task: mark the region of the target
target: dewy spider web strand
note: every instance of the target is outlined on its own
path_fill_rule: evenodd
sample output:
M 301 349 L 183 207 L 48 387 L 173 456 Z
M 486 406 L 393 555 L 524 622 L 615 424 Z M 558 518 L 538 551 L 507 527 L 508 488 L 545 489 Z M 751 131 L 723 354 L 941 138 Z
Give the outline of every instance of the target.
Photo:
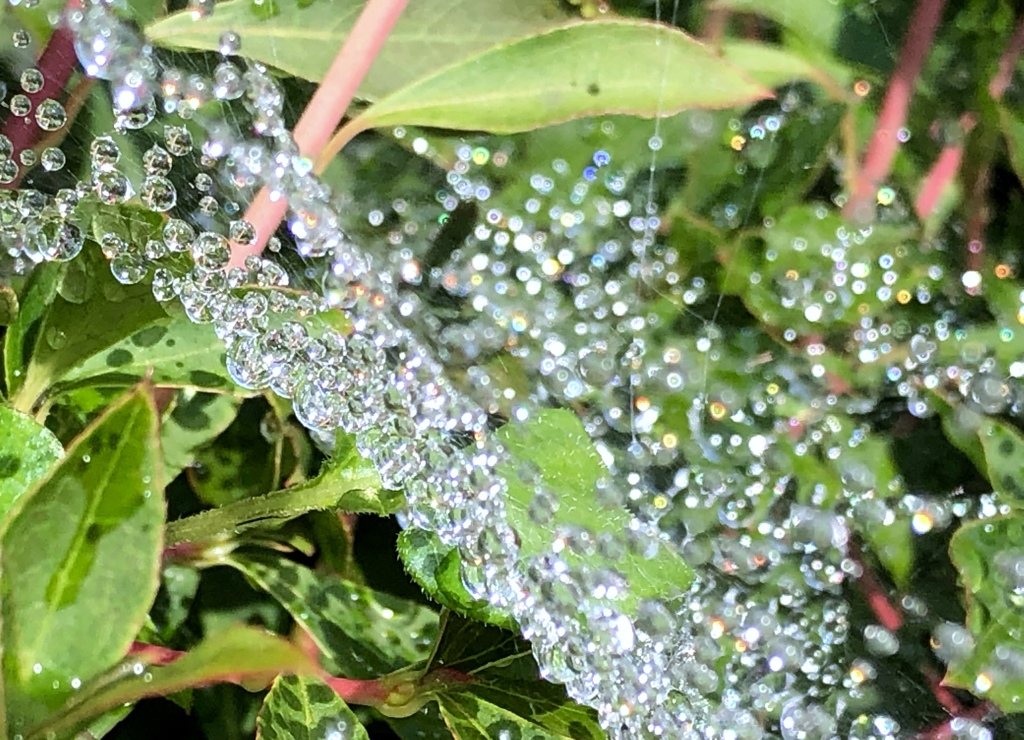
M 286 285 L 289 277 L 273 261 L 251 257 L 243 270 L 227 270 L 227 239 L 214 231 L 197 232 L 185 222 L 173 218 L 163 233 L 167 250 L 192 254 L 196 266 L 187 275 L 156 267 L 153 290 L 162 301 L 177 296 L 194 322 L 212 322 L 228 345 L 228 369 L 238 383 L 252 388 L 267 387 L 293 400 L 297 417 L 323 439 L 338 426 L 355 435 L 360 449 L 376 464 L 386 487 L 406 489 L 409 501 L 406 522 L 436 532 L 446 544 L 460 548 L 465 582 L 472 594 L 512 613 L 533 645 L 544 675 L 566 684 L 572 696 L 601 710 L 604 725 L 614 737 L 667 732 L 678 737 L 688 736 L 695 723 L 696 696 L 685 689 L 685 635 L 664 605 L 645 601 L 634 623 L 616 607 L 616 597 L 592 595 L 605 576 L 548 556 L 523 563 L 503 513 L 504 483 L 496 471 L 505 453 L 486 433 L 487 415 L 452 387 L 425 347 L 390 314 L 397 299 L 390 274 L 376 272 L 368 256 L 341 234 L 328 190 L 304 168 L 281 117 L 282 91 L 258 64 L 244 74 L 227 60 L 217 68 L 217 86 L 229 100 L 245 96 L 260 138 L 246 141 L 221 119 L 196 117 L 207 133 L 201 149 L 209 165 L 220 163 L 226 177 L 249 190 L 264 185 L 281 192 L 290 203 L 290 225 L 302 256 L 333 258 L 327 286 L 330 305 L 348 315 L 356 331 L 347 338 L 332 332 L 313 337 L 301 323 L 274 320 L 272 314 L 292 304 L 278 294 L 271 306 L 259 292 L 239 298 L 231 293 L 252 281 L 269 287 Z M 111 83 L 121 126 L 140 129 L 155 119 L 158 67 L 150 49 L 101 2 L 71 16 L 86 69 Z M 115 167 L 119 156 L 110 139 L 93 145 L 94 179 L 108 203 L 126 199 L 132 188 Z M 113 257 L 112 269 L 120 281 L 138 282 L 148 269 L 125 245 L 112 242 L 105 247 Z M 181 74 L 165 69 L 162 87 L 164 112 L 188 114 L 193 92 L 180 86 Z M 633 527 L 631 547 L 658 547 L 659 536 Z M 243 243 L 254 239 L 251 224 L 234 222 L 229 237 Z M 479 440 L 462 449 L 450 438 L 455 431 L 468 432 Z M 159 175 L 150 175 L 142 186 L 144 202 L 151 199 Z M 176 128 L 171 151 L 190 152 Z M 614 581 L 609 594 L 629 588 Z

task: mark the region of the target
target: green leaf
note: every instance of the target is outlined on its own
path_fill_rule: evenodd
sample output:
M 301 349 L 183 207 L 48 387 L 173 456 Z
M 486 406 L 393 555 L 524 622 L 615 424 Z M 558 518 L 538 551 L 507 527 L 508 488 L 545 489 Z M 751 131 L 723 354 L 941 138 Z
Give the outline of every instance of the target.
M 182 313 L 178 313 L 172 318 L 163 315 L 130 335 L 75 364 L 61 379 L 61 387 L 76 387 L 86 383 L 110 386 L 131 386 L 152 371 L 151 382 L 158 387 L 185 387 L 214 392 L 238 395 L 254 395 L 234 384 L 226 370 L 224 342 L 217 336 L 212 324 L 195 324 Z
M 151 667 L 138 676 L 131 668 L 139 661 L 133 660 L 126 662 L 118 673 L 128 677 L 90 691 L 88 686 L 81 691 L 81 698 L 73 697 L 55 718 L 27 734 L 27 740 L 41 740 L 52 732 L 56 734 L 80 726 L 91 718 L 124 704 L 136 702 L 146 697 L 165 696 L 190 687 L 202 687 L 224 682 L 237 683 L 254 688 L 266 686 L 279 674 L 317 675 L 320 671 L 314 662 L 299 649 L 281 637 L 256 628 L 235 626 L 209 637 L 188 653 L 166 666 Z
M 1021 464 L 1024 459 L 1024 435 L 1010 425 L 995 418 L 985 416 L 979 418 L 978 435 L 984 455 L 988 479 L 994 490 L 1002 495 L 1002 501 L 1019 507 L 1024 505 L 1024 469 Z
M 19 298 L 19 311 L 13 323 L 7 328 L 4 341 L 4 371 L 8 397 L 14 396 L 24 382 L 24 372 L 38 336 L 40 323 L 48 307 L 55 297 L 68 263 L 47 263 L 33 270 L 23 292 Z
M 63 292 L 47 303 L 22 381 L 11 397 L 12 404 L 22 410 L 30 410 L 44 392 L 85 359 L 101 352 L 155 322 L 166 318 L 166 313 L 155 300 L 147 284 L 125 286 L 117 282 L 111 274 L 108 264 L 95 244 L 87 242 L 79 259 L 86 272 L 84 294 L 71 296 L 77 300 L 69 300 Z
M 974 650 L 967 651 L 963 659 L 950 662 L 944 683 L 971 691 L 993 702 L 1005 712 L 1024 712 L 1024 678 L 1019 669 L 1020 661 L 1024 659 L 1020 638 L 1024 630 L 1024 583 L 1019 575 L 1024 557 L 1024 516 L 1014 515 L 967 523 L 957 530 L 950 544 L 950 554 L 966 590 L 968 606 L 967 626 L 975 640 Z
M 843 8 L 838 2 L 807 3 L 803 0 L 716 0 L 713 7 L 748 13 L 755 13 L 773 21 L 783 28 L 793 33 L 805 42 L 824 49 L 830 49 L 835 42 L 843 19 Z
M 191 517 L 170 522 L 167 532 L 167 545 L 172 546 L 187 542 L 201 542 L 236 536 L 255 528 L 270 529 L 312 511 L 338 510 L 353 513 L 368 513 L 387 515 L 395 512 L 405 503 L 401 492 L 382 491 L 379 475 L 370 463 L 359 455 L 351 445 L 344 447 L 339 445 L 333 458 L 327 461 L 318 477 L 302 484 L 263 495 L 229 503 Z
M 812 62 L 799 55 L 780 47 L 752 41 L 740 40 L 730 40 L 722 44 L 722 56 L 734 67 L 745 71 L 756 81 L 769 88 L 776 88 L 788 83 L 801 80 L 807 80 L 818 83 L 833 99 L 842 100 L 847 96 L 844 87 L 848 82 L 849 75 L 834 75 L 835 69 L 824 70 L 821 64 Z
M 2 539 L 4 674 L 10 703 L 12 688 L 52 705 L 72 692 L 71 679 L 85 681 L 112 665 L 126 650 L 143 623 L 157 589 L 164 514 L 155 407 L 145 387 L 139 387 L 113 406 L 70 445 L 63 460 L 17 503 Z M 9 716 L 17 716 L 18 708 L 9 704 Z
M 1024 119 L 1020 115 L 1016 115 L 1004 106 L 999 106 L 999 120 L 1008 148 L 1011 165 L 1019 180 L 1024 184 Z
M 553 0 L 435 0 L 417 0 L 406 7 L 357 92 L 363 100 L 376 100 L 459 59 L 507 40 L 528 35 L 569 19 Z M 243 52 L 245 56 L 307 80 L 320 81 L 352 29 L 365 4 L 365 0 L 335 0 L 304 5 L 300 0 L 276 0 L 281 13 L 268 22 L 261 21 L 251 12 L 252 0 L 234 0 L 217 4 L 216 13 L 197 22 L 187 9 L 149 25 L 145 35 L 155 44 L 171 48 L 216 51 L 223 31 L 236 31 L 244 41 Z
M 535 496 L 534 488 L 522 482 L 522 476 L 513 463 L 500 469 L 508 484 L 507 514 L 511 525 L 519 533 L 521 552 L 524 558 L 539 557 L 551 552 L 557 527 L 583 528 L 596 537 L 607 535 L 620 539 L 628 529 L 632 516 L 623 508 L 607 508 L 595 500 L 597 484 L 606 470 L 582 424 L 571 411 L 546 409 L 538 411 L 526 422 L 506 425 L 496 434 L 517 462 L 531 464 L 539 470 L 540 481 L 555 495 L 558 505 L 550 523 L 542 526 L 532 521 L 529 511 Z M 692 571 L 673 548 L 660 547 L 653 558 L 647 559 L 641 554 L 627 549 L 622 557 L 614 560 L 599 555 L 587 556 L 588 565 L 593 568 L 600 567 L 620 572 L 631 586 L 622 603 L 627 614 L 634 614 L 638 600 L 649 598 L 672 598 L 685 592 L 694 577 Z M 581 558 L 579 554 L 569 554 L 568 560 Z
M 529 643 L 522 639 L 518 633 L 494 627 L 474 620 L 468 619 L 446 610 L 442 613 L 439 638 L 427 667 L 427 672 L 440 668 L 455 670 L 465 674 L 475 675 L 487 671 L 493 674 L 500 672 L 502 676 L 531 680 L 540 680 Z
M 503 732 L 513 737 L 528 737 L 536 739 L 563 738 L 567 740 L 600 740 L 606 737 L 597 720 L 596 711 L 576 704 L 566 697 L 564 688 L 543 681 L 521 682 L 480 680 L 458 685 L 465 687 L 440 693 L 438 700 L 443 718 L 457 740 L 488 740 L 503 736 Z
M 52 433 L 29 417 L 4 406 L 0 406 L 0 521 L 2 521 L 12 506 L 36 481 L 42 477 L 63 454 L 63 447 Z
M 460 570 L 460 560 L 457 550 L 445 546 L 434 533 L 419 529 L 406 529 L 400 533 L 398 540 L 398 553 L 410 577 L 432 598 L 439 604 L 455 612 L 492 625 L 512 629 L 515 625 L 509 615 L 493 607 L 485 601 L 475 599 L 469 594 L 462 581 Z
M 274 597 L 312 638 L 323 653 L 325 666 L 332 674 L 361 679 L 375 678 L 426 658 L 437 631 L 437 614 L 423 606 L 329 576 L 319 576 L 307 568 L 282 558 L 254 555 L 235 555 L 228 563 L 246 575 L 254 584 Z
M 354 713 L 330 686 L 317 679 L 305 676 L 280 676 L 274 683 L 264 702 L 257 720 L 257 740 L 320 740 L 335 737 L 357 740 L 369 740 L 369 736 Z
M 654 23 L 621 19 L 570 24 L 491 48 L 417 81 L 380 100 L 348 125 L 351 133 L 377 127 L 401 124 L 506 133 L 526 131 L 582 117 L 618 113 L 652 118 L 671 115 L 690 108 L 725 108 L 772 97 L 771 92 L 682 32 Z M 618 64 L 603 63 L 610 48 L 615 50 Z M 673 69 L 686 69 L 688 74 L 668 74 Z
M 164 455 L 165 478 L 169 483 L 183 470 L 195 461 L 197 450 L 214 439 L 228 428 L 236 416 L 240 405 L 239 399 L 229 395 L 182 391 L 165 414 L 160 430 L 161 444 Z
M 10 286 L 0 285 L 0 327 L 5 327 L 11 325 L 16 319 L 18 312 L 18 298 L 16 293 Z

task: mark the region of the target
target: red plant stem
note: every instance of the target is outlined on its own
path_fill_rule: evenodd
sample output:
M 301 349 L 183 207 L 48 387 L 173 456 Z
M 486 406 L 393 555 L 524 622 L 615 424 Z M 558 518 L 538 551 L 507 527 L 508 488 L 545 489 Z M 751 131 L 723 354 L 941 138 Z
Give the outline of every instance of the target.
M 896 134 L 906 123 L 915 84 L 933 42 L 946 0 L 918 0 L 909 24 L 907 36 L 885 95 L 874 132 L 868 146 L 863 163 L 853 187 L 853 192 L 844 210 L 847 217 L 860 221 L 870 221 L 873 213 L 873 203 L 877 189 L 888 175 L 900 143 Z
M 147 664 L 160 666 L 170 664 L 186 654 L 184 652 L 175 650 L 168 648 L 147 643 L 134 641 L 129 649 L 128 656 L 144 660 Z
M 921 731 L 916 735 L 917 740 L 952 740 L 956 737 L 952 727 L 952 721 L 958 718 L 976 720 L 982 720 L 996 711 L 994 706 L 989 702 L 984 702 L 967 709 L 948 719 L 936 725 Z
M 302 115 L 294 130 L 294 137 L 302 156 L 315 158 L 330 138 L 345 114 L 364 77 L 383 46 L 408 0 L 368 0 L 362 13 Z M 284 197 L 272 198 L 269 189 L 264 186 L 249 207 L 244 218 L 255 227 L 257 238 L 255 244 L 244 246 L 233 243 L 230 267 L 242 266 L 247 256 L 260 254 L 287 211 L 288 204 Z
M 379 706 L 386 702 L 390 693 L 388 689 L 379 679 L 361 680 L 332 677 L 327 677 L 323 679 L 346 703 L 373 706 Z
M 994 100 L 1000 101 L 1011 82 L 1017 61 L 1024 49 L 1024 15 L 1018 21 L 1008 45 L 998 63 L 998 70 L 990 82 L 989 93 Z
M 961 142 L 944 147 L 927 175 L 915 201 L 915 211 L 918 217 L 923 220 L 932 215 L 943 193 L 956 177 L 960 169 L 963 159 L 965 143 Z M 961 125 L 965 137 L 972 130 L 976 122 L 975 117 L 969 114 L 961 117 Z
M 49 98 L 57 99 L 61 97 L 67 84 L 78 65 L 78 61 L 74 46 L 74 33 L 68 28 L 62 25 L 53 32 L 35 67 L 43 74 L 43 86 L 35 93 L 25 93 L 31 102 L 31 111 L 28 116 L 20 117 L 8 115 L 0 129 L 0 133 L 7 137 L 12 143 L 15 156 L 22 151 L 32 148 L 45 133 L 37 124 L 33 113 L 39 104 Z M 80 0 L 70 0 L 66 6 L 66 11 L 80 7 Z M 0 184 L 0 188 L 16 188 L 20 178 L 10 183 Z
M 919 671 L 925 679 L 931 690 L 936 700 L 946 711 L 955 716 L 960 715 L 966 710 L 959 700 L 949 689 L 942 685 L 942 677 L 936 673 L 936 671 L 929 666 L 923 665 L 919 667 Z
M 868 605 L 878 622 L 890 632 L 895 632 L 900 629 L 903 623 L 903 616 L 901 610 L 891 600 L 873 572 L 864 562 L 859 545 L 855 542 L 851 542 L 849 552 L 852 559 L 860 565 L 862 573 L 857 581 L 858 586 Z

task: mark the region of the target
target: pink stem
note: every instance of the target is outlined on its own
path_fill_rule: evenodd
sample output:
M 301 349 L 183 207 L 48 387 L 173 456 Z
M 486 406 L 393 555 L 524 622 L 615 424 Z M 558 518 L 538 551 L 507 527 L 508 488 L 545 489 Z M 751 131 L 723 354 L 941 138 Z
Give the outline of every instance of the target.
M 892 602 L 873 572 L 864 561 L 859 546 L 856 542 L 851 542 L 850 557 L 861 566 L 861 574 L 857 581 L 858 586 L 875 617 L 881 625 L 891 632 L 895 632 L 900 629 L 903 623 L 903 616 L 899 608 Z
M 362 13 L 302 115 L 294 130 L 294 137 L 302 156 L 314 158 L 326 144 L 344 116 L 364 77 L 386 41 L 394 25 L 404 9 L 408 0 L 368 0 Z M 247 256 L 260 254 L 287 211 L 288 204 L 285 198 L 272 199 L 268 188 L 263 187 L 247 210 L 245 217 L 256 229 L 256 243 L 246 246 L 233 244 L 230 267 L 242 266 Z
M 1012 79 L 1017 61 L 1024 49 L 1024 17 L 1022 17 L 1015 28 L 1007 47 L 999 60 L 997 73 L 990 82 L 989 91 L 992 98 L 997 101 L 1001 100 Z
M 128 653 L 129 657 L 139 658 L 152 665 L 166 665 L 171 663 L 183 656 L 184 652 L 142 642 L 134 641 L 131 646 Z
M 964 149 L 964 142 L 943 147 L 938 158 L 926 176 L 923 184 L 915 202 L 915 211 L 918 217 L 923 220 L 927 218 L 934 212 L 939 200 L 946 188 L 957 176 L 963 159 Z M 975 117 L 966 113 L 961 120 L 961 126 L 965 136 L 972 130 L 976 122 Z
M 327 677 L 323 679 L 346 703 L 372 706 L 380 706 L 388 700 L 389 690 L 379 679 L 361 680 L 333 677 Z
M 844 210 L 846 217 L 861 221 L 869 221 L 872 213 L 872 205 L 877 189 L 888 175 L 900 143 L 896 134 L 906 123 L 915 84 L 933 42 L 946 0 L 919 0 L 910 21 L 908 34 L 884 98 L 875 129 L 868 146 L 863 165 L 855 182 L 852 195 Z

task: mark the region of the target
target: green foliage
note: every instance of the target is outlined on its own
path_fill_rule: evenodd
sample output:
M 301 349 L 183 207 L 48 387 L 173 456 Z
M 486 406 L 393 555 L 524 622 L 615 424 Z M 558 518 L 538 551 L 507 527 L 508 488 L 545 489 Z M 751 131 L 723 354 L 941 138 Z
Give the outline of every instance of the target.
M 950 664 L 945 679 L 950 685 L 973 691 L 989 699 L 1005 712 L 1020 712 L 1024 706 L 1024 681 L 1017 667 L 1024 655 L 1021 649 L 1020 635 L 1024 627 L 1022 604 L 1024 600 L 1024 579 L 1020 576 L 1024 569 L 1024 519 L 1019 514 L 964 525 L 957 530 L 950 545 L 950 555 L 958 570 L 967 594 L 968 603 L 967 626 L 975 642 L 974 648 Z
M 614 542 L 629 528 L 630 514 L 620 506 L 595 506 L 594 496 L 604 471 L 599 457 L 582 424 L 572 412 L 561 410 L 546 410 L 538 413 L 527 423 L 505 426 L 498 433 L 502 442 L 511 452 L 515 463 L 502 470 L 510 488 L 507 507 L 510 524 L 519 532 L 521 552 L 527 557 L 539 557 L 551 551 L 553 540 L 559 537 L 572 537 L 574 532 L 584 530 L 592 532 L 598 549 L 603 538 Z M 693 572 L 677 552 L 662 546 L 654 554 L 631 551 L 616 553 L 577 553 L 568 547 L 566 559 L 586 557 L 591 566 L 619 572 L 631 586 L 631 591 L 624 604 L 625 613 L 634 614 L 639 599 L 681 596 L 693 580 Z M 538 494 L 514 465 L 523 465 L 539 472 L 539 483 L 554 494 L 554 502 L 543 507 L 554 509 L 549 520 L 537 522 L 531 514 Z
M 4 527 L 0 560 L 3 576 L 3 673 L 8 716 L 31 720 L 40 719 L 36 704 L 52 708 L 85 682 L 111 666 L 126 650 L 141 626 L 156 594 L 164 511 L 156 432 L 156 416 L 148 390 L 142 386 L 111 407 L 72 444 L 50 473 L 20 496 Z
M 674 546 L 643 554 L 624 546 L 632 512 L 601 500 L 605 455 L 629 429 L 606 409 L 642 413 L 640 398 L 619 398 L 599 381 L 567 410 L 545 409 L 496 433 L 509 452 L 507 514 L 526 562 L 560 548 L 581 529 L 598 538 L 595 548 L 566 546 L 564 559 L 623 575 L 632 590 L 617 606 L 636 616 L 642 598 L 682 598 L 699 568 L 740 584 L 725 612 L 745 600 L 803 614 L 823 594 L 846 605 L 853 635 L 878 622 L 877 602 L 891 591 L 907 596 L 897 653 L 871 655 L 880 686 L 898 676 L 900 691 L 860 694 L 865 718 L 885 710 L 912 734 L 948 709 L 903 706 L 908 677 L 935 671 L 916 630 L 938 618 L 965 623 L 975 647 L 950 661 L 945 682 L 1010 714 L 1022 712 L 1024 552 L 1020 359 L 1024 352 L 1020 242 L 1024 151 L 1019 69 L 995 100 L 988 86 L 1013 28 L 1015 7 L 1003 0 L 951 4 L 915 91 L 892 170 L 870 188 L 868 229 L 841 214 L 875 127 L 912 1 L 713 0 L 675 4 L 673 25 L 650 23 L 652 2 L 621 0 L 600 20 L 579 20 L 558 0 L 418 0 L 411 2 L 359 90 L 347 135 L 372 129 L 327 171 L 349 236 L 382 255 L 396 250 L 395 235 L 432 242 L 421 267 L 442 270 L 451 254 L 511 228 L 508 215 L 531 213 L 560 271 L 562 246 L 580 263 L 604 256 L 611 209 L 665 203 L 657 223 L 642 223 L 651 274 L 617 274 L 603 286 L 649 309 L 647 326 L 616 329 L 645 341 L 644 376 L 637 376 L 655 445 L 655 475 L 670 477 L 684 466 L 702 473 L 639 513 L 656 518 Z M 44 264 L 0 286 L 4 405 L 0 405 L 0 601 L 3 696 L 0 737 L 101 737 L 142 697 L 170 697 L 213 737 L 297 738 L 371 734 L 382 720 L 404 737 L 603 738 L 595 713 L 544 680 L 509 614 L 469 595 L 461 555 L 431 532 L 406 528 L 392 547 L 367 535 L 369 518 L 401 514 L 405 494 L 389 490 L 345 434 L 326 457 L 291 416 L 288 400 L 257 398 L 234 384 L 224 367 L 225 346 L 214 330 L 153 299 L 150 285 L 117 283 L 98 243 L 110 233 L 135 246 L 157 238 L 167 219 L 134 201 L 112 208 L 84 198 L 73 219 L 87 237 L 83 255 L 67 264 Z M 150 0 L 118 7 L 185 68 L 211 62 L 225 30 L 242 36 L 241 54 L 279 71 L 289 118 L 350 33 L 365 0 L 227 0 L 201 20 Z M 529 331 L 479 361 L 495 384 L 514 390 L 490 410 L 507 419 L 534 384 Z M 716 669 L 694 680 L 736 684 L 745 633 L 738 608 L 700 646 Z M 0 8 L 3 28 L 26 29 L 42 48 L 58 0 Z M 930 214 L 914 211 L 940 156 L 963 142 L 964 159 Z M 449 212 L 450 177 L 473 166 L 494 191 Z M 98 133 L 112 127 L 109 91 L 97 84 L 77 125 Z M 120 131 L 125 171 L 140 180 L 148 132 Z M 730 557 L 738 542 L 760 557 L 806 555 L 761 581 L 763 561 Z M 801 532 L 782 510 L 834 516 L 824 531 Z M 883 585 L 876 594 L 836 585 L 861 568 Z M 347 320 L 331 312 L 298 318 L 315 332 L 327 325 L 347 334 Z M 797 668 L 765 675 L 758 664 L 756 691 L 771 695 L 773 678 L 799 681 Z M 318 276 L 282 258 L 302 297 Z M 836 284 L 837 264 L 855 264 L 861 287 Z M 510 279 L 504 297 L 528 306 L 535 296 Z M 617 346 L 597 373 L 628 373 Z M 593 179 L 580 179 L 600 149 L 611 155 Z M 453 296 L 444 316 L 458 322 L 470 314 Z M 782 709 L 768 700 L 760 714 L 775 729 Z M 599 454 L 580 418 L 611 442 Z M 378 574 L 381 563 L 404 566 L 409 578 Z M 940 345 L 923 354 L 912 348 L 917 333 Z M 982 276 L 978 290 L 960 291 L 967 270 Z M 661 364 L 678 372 L 678 382 L 661 383 Z M 452 367 L 455 382 L 474 383 L 474 375 Z M 996 390 L 979 400 L 979 374 Z M 585 2 L 580 15 L 601 14 L 600 4 Z M 554 497 L 539 502 L 533 479 Z M 748 443 L 773 438 L 758 455 Z M 761 472 L 768 486 L 747 486 Z
M 317 679 L 305 676 L 280 676 L 274 683 L 263 704 L 257 723 L 257 737 L 261 740 L 321 740 L 336 733 L 341 737 L 357 740 L 369 740 L 369 736 L 356 716 L 329 686 Z
M 46 473 L 53 463 L 63 455 L 63 447 L 51 432 L 23 414 L 6 407 L 0 407 L 0 522 L 4 519 L 17 500 L 40 478 Z
M 525 131 L 589 115 L 620 113 L 652 118 L 695 108 L 723 108 L 770 97 L 770 92 L 729 66 L 687 35 L 652 24 L 624 20 L 567 25 L 495 47 L 425 77 L 378 101 L 351 124 L 357 130 L 401 124 L 505 133 Z M 656 68 L 687 68 L 690 74 L 662 79 L 643 72 Z M 629 62 L 612 66 L 600 64 L 601 54 L 613 47 Z M 574 59 L 573 65 L 564 64 L 562 54 Z M 519 72 L 526 67 L 534 71 L 528 76 Z
M 542 31 L 569 19 L 553 0 L 496 0 L 485 4 L 470 0 L 422 0 L 411 4 L 395 26 L 387 45 L 360 86 L 359 97 L 365 100 L 377 100 L 460 59 L 506 41 Z M 303 3 L 299 0 L 278 0 L 279 14 L 265 22 L 252 14 L 250 0 L 233 0 L 218 4 L 216 13 L 197 22 L 187 9 L 158 21 L 145 29 L 152 42 L 174 49 L 218 50 L 220 35 L 228 29 L 245 38 L 245 55 L 300 78 L 318 82 L 323 77 L 342 42 L 347 37 L 365 3 L 360 0 Z

